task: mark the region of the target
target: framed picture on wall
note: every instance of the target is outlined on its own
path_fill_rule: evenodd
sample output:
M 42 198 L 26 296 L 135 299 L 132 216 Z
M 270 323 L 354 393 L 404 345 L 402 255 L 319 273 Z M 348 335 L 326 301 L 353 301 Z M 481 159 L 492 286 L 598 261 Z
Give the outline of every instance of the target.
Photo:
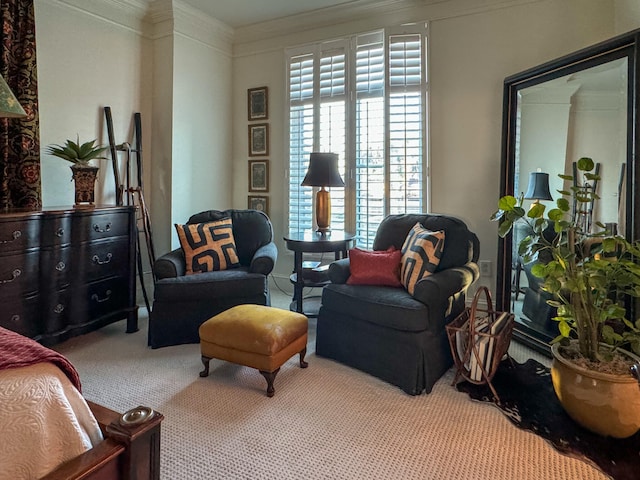
M 269 124 L 263 124 L 249 125 L 248 130 L 249 152 L 249 156 L 268 156 L 269 152 Z
M 248 97 L 247 101 L 248 105 L 248 121 L 260 120 L 264 120 L 268 119 L 268 88 L 265 86 L 256 88 L 248 89 Z
M 248 170 L 249 188 L 249 192 L 268 192 L 269 188 L 269 160 L 249 160 L 249 172 Z
M 248 197 L 248 208 L 251 209 L 262 211 L 268 216 L 269 214 L 269 197 L 266 196 L 250 195 Z

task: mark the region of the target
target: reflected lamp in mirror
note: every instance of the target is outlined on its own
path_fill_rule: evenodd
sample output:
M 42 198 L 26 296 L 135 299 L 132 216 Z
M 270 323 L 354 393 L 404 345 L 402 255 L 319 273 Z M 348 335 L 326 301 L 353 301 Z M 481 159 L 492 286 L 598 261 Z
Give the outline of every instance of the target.
M 22 118 L 27 116 L 24 110 L 7 84 L 0 74 L 0 118 Z
M 340 175 L 338 167 L 338 155 L 333 153 L 319 153 L 315 152 L 310 154 L 310 157 L 308 170 L 301 184 L 303 186 L 320 187 L 316 195 L 316 220 L 318 228 L 318 232 L 326 232 L 330 231 L 331 206 L 330 194 L 325 187 L 345 187 L 344 182 Z
M 523 199 L 534 200 L 534 203 L 539 203 L 540 200 L 548 201 L 553 200 L 550 192 L 549 181 L 549 174 L 541 172 L 530 172 L 528 187 Z

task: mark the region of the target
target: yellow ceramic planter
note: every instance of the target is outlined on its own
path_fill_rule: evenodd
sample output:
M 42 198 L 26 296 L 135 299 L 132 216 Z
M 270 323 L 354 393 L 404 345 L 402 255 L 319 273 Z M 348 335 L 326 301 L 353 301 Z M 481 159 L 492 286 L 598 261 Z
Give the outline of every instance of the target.
M 564 409 L 572 419 L 587 429 L 598 434 L 618 438 L 626 438 L 636 433 L 640 428 L 640 384 L 631 376 L 622 376 L 602 373 L 578 367 L 558 354 L 558 344 L 553 344 L 552 349 L 553 359 L 551 374 L 554 390 Z M 640 362 L 638 358 L 630 354 L 634 358 Z

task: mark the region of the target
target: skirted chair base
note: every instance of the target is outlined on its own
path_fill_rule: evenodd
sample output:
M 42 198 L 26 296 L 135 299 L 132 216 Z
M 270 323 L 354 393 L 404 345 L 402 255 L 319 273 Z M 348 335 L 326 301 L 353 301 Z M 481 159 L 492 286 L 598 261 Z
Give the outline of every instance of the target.
M 479 241 L 461 220 L 449 216 L 425 214 L 407 214 L 387 216 L 379 226 L 373 244 L 373 251 L 385 252 L 402 248 L 409 232 L 417 223 L 430 232 L 444 231 L 444 247 L 437 267 L 431 274 L 421 277 L 415 284 L 412 293 L 400 286 L 381 286 L 380 283 L 391 282 L 381 274 L 383 262 L 376 263 L 377 271 L 369 272 L 376 284 L 368 283 L 356 260 L 352 266 L 350 258 L 334 261 L 329 268 L 329 278 L 332 283 L 324 287 L 321 306 L 317 320 L 316 353 L 365 372 L 401 388 L 404 392 L 413 395 L 431 391 L 435 383 L 453 363 L 445 326 L 456 318 L 464 309 L 467 290 L 479 276 L 477 261 L 479 253 Z M 410 249 L 425 256 L 427 252 L 414 245 Z
M 390 287 L 370 287 L 366 289 L 347 285 L 327 285 L 323 293 L 323 302 L 317 322 L 316 345 L 317 355 L 329 358 L 372 375 L 400 388 L 408 394 L 417 395 L 425 391 L 429 393 L 435 383 L 453 364 L 445 329 L 432 331 L 428 328 L 429 310 L 427 306 L 405 294 L 402 289 Z M 459 296 L 458 301 L 446 319 L 452 320 L 464 309 L 464 296 Z M 419 317 L 421 321 L 415 322 Z
M 153 309 L 150 315 L 148 343 L 152 348 L 156 348 L 173 345 L 199 342 L 198 330 L 201 324 L 208 319 L 234 306 L 242 304 L 270 305 L 270 300 L 267 276 L 248 273 L 246 268 L 241 268 L 220 272 L 213 275 L 206 273 L 181 277 L 182 289 L 177 289 L 174 281 L 165 290 L 163 280 L 156 282 L 156 298 Z

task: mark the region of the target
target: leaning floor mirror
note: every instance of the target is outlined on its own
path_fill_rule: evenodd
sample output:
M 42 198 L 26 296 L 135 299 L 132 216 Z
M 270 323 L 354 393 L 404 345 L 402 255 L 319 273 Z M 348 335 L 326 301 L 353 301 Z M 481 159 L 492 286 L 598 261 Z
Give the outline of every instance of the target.
M 579 187 L 593 190 L 602 198 L 594 208 L 580 214 L 586 228 L 600 223 L 630 239 L 638 239 L 638 213 L 634 207 L 637 202 L 638 173 L 636 168 L 638 127 L 638 75 L 640 34 L 637 30 L 506 78 L 504 84 L 503 139 L 500 195 L 525 196 L 525 209 L 533 202 L 543 202 L 549 209 L 560 195 L 557 191 L 566 188 L 558 174 L 574 175 L 576 161 L 582 157 L 592 157 L 601 180 L 574 184 Z M 514 338 L 549 356 L 549 343 L 558 333 L 554 309 L 545 302 L 551 297 L 540 288 L 540 283 L 519 255 L 517 245 L 528 233 L 524 225 L 514 227 L 509 236 L 499 240 L 496 298 L 497 309 L 515 313 Z

